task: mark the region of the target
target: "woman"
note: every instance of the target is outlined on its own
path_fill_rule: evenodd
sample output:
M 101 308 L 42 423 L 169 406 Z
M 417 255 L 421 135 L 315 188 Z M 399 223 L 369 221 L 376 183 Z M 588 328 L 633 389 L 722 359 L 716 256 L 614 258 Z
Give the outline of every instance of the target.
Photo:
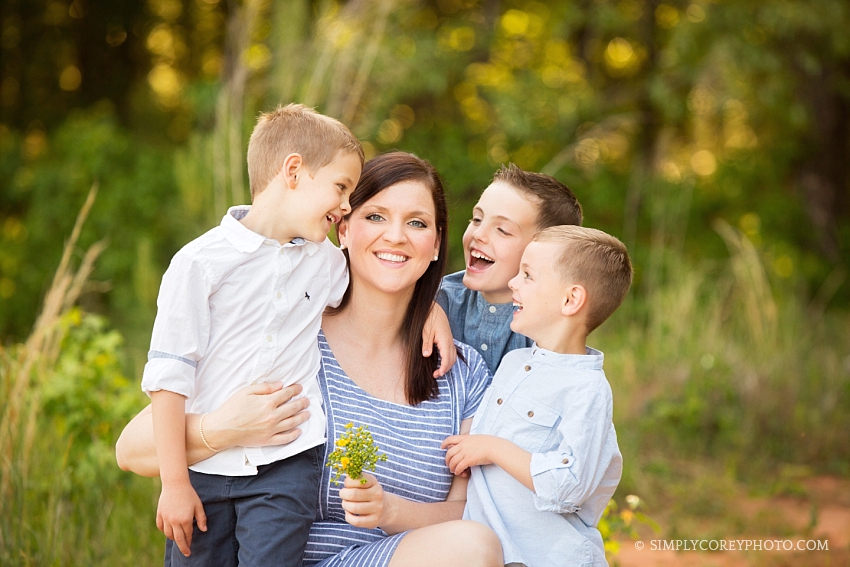
M 431 165 L 412 155 L 394 152 L 367 161 L 351 201 L 352 212 L 339 224 L 338 235 L 349 261 L 351 284 L 341 305 L 325 315 L 319 340 L 323 361 L 319 376 L 328 422 L 328 449 L 349 421 L 368 426 L 381 450 L 389 457 L 363 485 L 348 480 L 341 491 L 330 482 L 330 470 L 325 468 L 320 488 L 321 516 L 313 526 L 305 557 L 305 565 L 471 566 L 493 566 L 503 564 L 497 537 L 485 526 L 460 520 L 466 497 L 466 480 L 449 473 L 440 444 L 445 437 L 466 431 L 489 379 L 485 364 L 473 349 L 460 345 L 461 358 L 444 378 L 433 379 L 434 360 L 421 357 L 420 336 L 444 270 L 447 241 L 447 215 L 442 183 Z M 296 389 L 289 388 L 269 394 L 270 387 L 262 385 L 244 389 L 204 420 L 207 442 L 218 448 L 235 445 L 280 444 L 298 436 L 292 428 L 305 419 L 298 414 L 304 401 L 286 402 Z M 121 467 L 149 476 L 157 473 L 150 418 L 144 410 L 125 430 L 116 449 Z M 193 462 L 211 455 L 198 434 L 197 417 L 187 420 L 187 455 Z

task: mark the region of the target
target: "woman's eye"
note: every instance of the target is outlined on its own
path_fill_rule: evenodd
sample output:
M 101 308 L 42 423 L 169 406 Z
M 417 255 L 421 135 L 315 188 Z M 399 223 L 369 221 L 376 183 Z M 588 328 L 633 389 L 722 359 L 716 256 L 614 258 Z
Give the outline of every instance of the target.
M 469 220 L 470 224 L 476 225 L 480 224 L 481 220 L 482 219 L 478 218 L 473 217 L 470 221 Z
M 416 228 L 427 228 L 427 226 L 423 221 L 417 220 L 413 220 L 408 223 L 408 224 Z
M 510 236 L 510 233 L 508 232 L 504 229 L 500 227 L 496 230 L 498 230 L 498 232 L 506 236 Z
M 372 214 L 367 215 L 364 217 L 368 220 L 375 222 L 379 222 L 385 220 L 380 215 L 376 213 L 372 213 Z

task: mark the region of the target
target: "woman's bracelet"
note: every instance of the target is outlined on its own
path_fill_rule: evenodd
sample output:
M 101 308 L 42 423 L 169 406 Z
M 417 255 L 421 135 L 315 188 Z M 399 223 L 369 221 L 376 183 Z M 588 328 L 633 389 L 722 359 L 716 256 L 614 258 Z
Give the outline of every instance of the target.
M 199 426 L 199 430 L 200 436 L 205 446 L 211 451 L 215 453 L 219 452 L 220 450 L 214 448 L 210 445 L 205 436 L 203 427 L 204 419 L 209 414 L 205 413 L 200 418 Z

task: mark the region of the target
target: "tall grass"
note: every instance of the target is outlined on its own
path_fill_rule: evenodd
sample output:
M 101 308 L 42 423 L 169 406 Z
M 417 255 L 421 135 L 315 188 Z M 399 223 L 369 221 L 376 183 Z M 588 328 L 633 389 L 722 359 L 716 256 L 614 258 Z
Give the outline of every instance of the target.
M 94 186 L 81 210 L 28 341 L 6 348 L 0 347 L 0 460 L 0 565 L 131 565 L 152 563 L 158 554 L 149 511 L 153 505 L 150 482 L 122 477 L 115 467 L 110 439 L 138 403 L 130 403 L 129 382 L 121 379 L 117 351 L 121 338 L 115 333 L 106 331 L 103 320 L 83 314 L 74 307 L 105 244 L 99 241 L 84 252 L 77 268 L 72 267 L 80 232 L 98 191 Z
M 729 261 L 694 265 L 666 250 L 664 281 L 624 310 L 590 342 L 606 351 L 606 370 L 615 392 L 615 422 L 627 462 L 621 493 L 653 494 L 652 484 L 675 471 L 677 462 L 683 471 L 695 463 L 707 463 L 712 469 L 701 474 L 726 474 L 735 480 L 769 488 L 791 467 L 799 474 L 850 474 L 850 320 L 845 313 L 824 311 L 818 301 L 806 303 L 787 281 L 771 280 L 760 252 L 743 233 L 723 222 L 714 227 L 729 247 Z

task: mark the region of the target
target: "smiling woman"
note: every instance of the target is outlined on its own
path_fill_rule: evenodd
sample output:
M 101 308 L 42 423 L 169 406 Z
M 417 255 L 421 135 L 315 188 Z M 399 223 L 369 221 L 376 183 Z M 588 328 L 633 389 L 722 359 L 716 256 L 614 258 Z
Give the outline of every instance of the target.
M 434 361 L 423 358 L 413 346 L 419 341 L 416 329 L 421 329 L 429 313 L 440 284 L 445 265 L 445 255 L 439 252 L 447 249 L 447 209 L 442 181 L 434 168 L 427 162 L 407 153 L 393 152 L 375 157 L 363 171 L 356 190 L 350 197 L 351 212 L 339 226 L 339 238 L 349 262 L 351 282 L 338 308 L 331 310 L 332 314 L 344 311 L 355 294 L 402 294 L 395 300 L 407 305 L 402 330 L 407 351 L 405 365 L 408 377 L 407 401 L 415 405 L 435 392 L 432 377 Z M 375 305 L 372 299 L 365 304 Z

